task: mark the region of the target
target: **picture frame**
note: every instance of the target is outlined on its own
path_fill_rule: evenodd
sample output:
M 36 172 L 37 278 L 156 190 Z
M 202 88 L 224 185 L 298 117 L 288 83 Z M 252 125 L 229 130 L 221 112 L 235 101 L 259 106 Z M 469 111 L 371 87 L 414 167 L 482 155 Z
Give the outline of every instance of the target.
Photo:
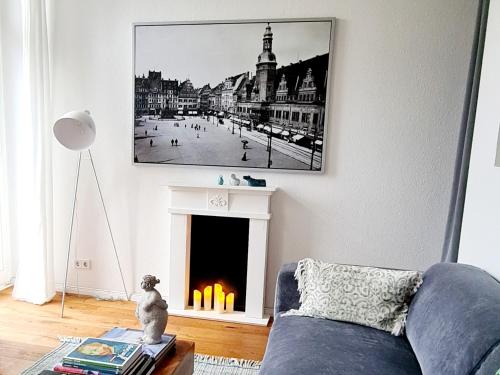
M 133 28 L 133 164 L 138 165 L 159 165 L 240 169 L 262 171 L 276 171 L 320 173 L 324 172 L 330 104 L 335 18 L 309 18 L 218 21 L 134 23 Z

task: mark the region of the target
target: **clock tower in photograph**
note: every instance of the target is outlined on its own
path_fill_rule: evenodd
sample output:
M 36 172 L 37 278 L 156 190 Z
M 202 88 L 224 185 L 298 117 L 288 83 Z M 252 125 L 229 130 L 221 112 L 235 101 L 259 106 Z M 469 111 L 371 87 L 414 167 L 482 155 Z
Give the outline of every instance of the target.
M 266 102 L 274 100 L 275 93 L 274 90 L 274 83 L 276 75 L 276 57 L 272 51 L 273 34 L 270 26 L 268 22 L 263 38 L 263 51 L 258 57 L 258 61 L 256 65 L 256 84 L 259 94 L 258 100 L 261 102 Z

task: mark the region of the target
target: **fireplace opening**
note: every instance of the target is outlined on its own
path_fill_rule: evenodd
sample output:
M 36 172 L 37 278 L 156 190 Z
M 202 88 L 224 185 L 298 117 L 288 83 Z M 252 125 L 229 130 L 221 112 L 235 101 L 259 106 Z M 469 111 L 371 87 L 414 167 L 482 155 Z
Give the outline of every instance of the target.
M 225 294 L 234 293 L 234 311 L 245 311 L 249 231 L 249 218 L 234 218 L 211 216 L 191 215 L 190 252 L 189 293 L 189 306 L 193 306 L 193 293 L 195 289 L 203 293 L 206 286 L 213 286 L 217 283 L 221 285 Z

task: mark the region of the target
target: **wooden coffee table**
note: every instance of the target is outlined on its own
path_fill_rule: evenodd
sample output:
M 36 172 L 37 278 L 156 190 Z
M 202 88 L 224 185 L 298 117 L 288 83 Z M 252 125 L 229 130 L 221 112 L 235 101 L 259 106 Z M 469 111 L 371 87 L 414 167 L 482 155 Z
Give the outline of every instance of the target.
M 175 351 L 169 354 L 164 360 L 160 362 L 159 367 L 155 370 L 154 374 L 163 375 L 192 375 L 194 371 L 194 342 L 181 340 L 176 340 L 176 347 Z
M 51 348 L 25 343 L 20 343 L 0 340 L 0 375 L 19 375 L 25 369 L 29 367 L 40 358 L 49 352 Z M 178 339 L 176 343 L 176 350 L 169 354 L 159 365 L 153 374 L 164 375 L 192 375 L 194 370 L 194 342 L 182 340 Z

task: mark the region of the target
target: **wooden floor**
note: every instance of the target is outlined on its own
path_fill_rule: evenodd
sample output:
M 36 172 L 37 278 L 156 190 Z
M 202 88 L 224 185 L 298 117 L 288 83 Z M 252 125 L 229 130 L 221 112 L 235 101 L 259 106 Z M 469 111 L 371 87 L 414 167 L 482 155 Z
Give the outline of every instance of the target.
M 135 303 L 124 301 L 103 301 L 90 297 L 71 295 L 66 295 L 65 318 L 60 318 L 60 305 L 61 299 L 59 294 L 51 303 L 40 306 L 13 300 L 11 296 L 12 289 L 6 289 L 0 292 L 0 340 L 22 344 L 27 343 L 38 346 L 40 352 L 49 351 L 59 345 L 58 336 L 96 337 L 115 326 L 124 327 L 139 328 L 139 324 L 134 315 Z M 180 338 L 195 341 L 195 352 L 221 356 L 261 360 L 264 353 L 270 328 L 255 326 L 177 317 L 170 316 L 168 321 L 167 332 L 176 334 Z

